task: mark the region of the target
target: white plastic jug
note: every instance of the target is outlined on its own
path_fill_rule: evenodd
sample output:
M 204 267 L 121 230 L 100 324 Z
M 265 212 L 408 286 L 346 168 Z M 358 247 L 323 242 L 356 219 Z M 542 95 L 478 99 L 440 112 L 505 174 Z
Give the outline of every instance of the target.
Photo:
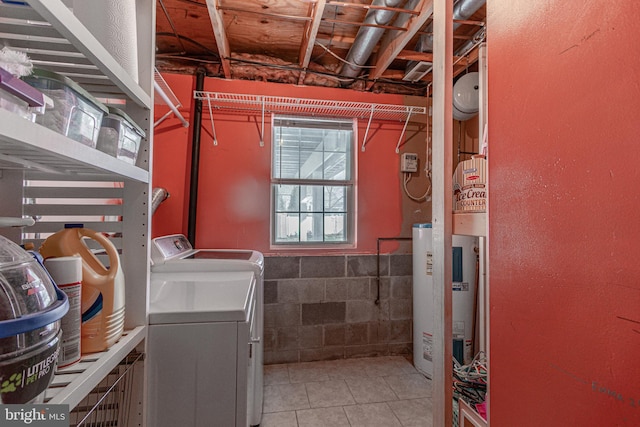
M 40 249 L 41 255 L 45 258 L 68 256 L 80 256 L 82 260 L 82 300 L 81 305 L 82 315 L 81 338 L 81 349 L 83 354 L 104 351 L 115 343 L 121 336 L 124 330 L 125 302 L 124 276 L 117 250 L 113 244 L 103 235 L 93 230 L 83 228 L 79 225 L 71 224 L 46 239 Z M 104 248 L 109 258 L 110 267 L 106 268 L 82 240 L 86 238 L 94 240 Z

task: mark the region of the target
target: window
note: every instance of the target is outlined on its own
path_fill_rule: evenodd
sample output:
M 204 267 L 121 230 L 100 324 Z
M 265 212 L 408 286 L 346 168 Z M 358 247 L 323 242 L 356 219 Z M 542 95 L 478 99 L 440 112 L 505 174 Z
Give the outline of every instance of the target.
M 302 118 L 276 116 L 273 120 L 272 159 L 272 245 L 300 245 L 317 246 L 354 244 L 354 166 L 353 153 L 355 128 L 353 120 Z

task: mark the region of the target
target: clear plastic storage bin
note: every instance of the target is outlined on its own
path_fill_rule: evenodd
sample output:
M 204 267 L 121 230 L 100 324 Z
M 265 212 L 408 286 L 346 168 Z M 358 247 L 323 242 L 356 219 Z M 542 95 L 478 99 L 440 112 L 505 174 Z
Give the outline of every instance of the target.
M 103 117 L 97 145 L 98 149 L 128 163 L 135 164 L 141 141 L 146 135 L 144 131 L 122 110 L 108 106 L 108 116 Z
M 36 122 L 85 145 L 95 147 L 97 142 L 102 119 L 108 110 L 105 106 L 69 78 L 53 72 L 34 68 L 33 74 L 22 79 L 53 99 L 54 107 L 46 111 L 43 115 L 36 117 Z

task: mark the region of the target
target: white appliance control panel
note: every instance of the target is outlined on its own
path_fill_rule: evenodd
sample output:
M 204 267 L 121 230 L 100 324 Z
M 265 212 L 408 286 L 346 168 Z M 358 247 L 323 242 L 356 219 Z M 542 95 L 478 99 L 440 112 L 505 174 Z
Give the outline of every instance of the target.
M 152 260 L 166 260 L 177 257 L 182 254 L 185 254 L 192 251 L 193 249 L 190 243 L 184 235 L 178 234 L 174 235 L 170 235 L 156 238 L 152 240 Z

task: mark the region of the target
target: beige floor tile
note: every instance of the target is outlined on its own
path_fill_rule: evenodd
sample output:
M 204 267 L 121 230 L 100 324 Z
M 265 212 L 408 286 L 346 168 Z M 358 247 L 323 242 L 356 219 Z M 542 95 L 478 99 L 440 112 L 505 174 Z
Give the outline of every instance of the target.
M 373 377 L 377 377 L 397 375 L 401 375 L 406 374 L 407 364 L 408 362 L 402 356 L 395 356 L 391 357 L 386 357 L 366 358 L 367 363 L 365 368 L 368 376 Z
M 315 382 L 305 383 L 311 408 L 330 407 L 335 406 L 352 405 L 356 403 L 347 385 L 344 380 L 330 380 L 332 381 Z
M 415 368 L 413 364 L 403 357 L 402 356 L 399 360 L 399 365 L 400 363 L 401 368 L 405 374 L 413 374 L 418 373 L 417 369 Z
M 388 376 L 383 378 L 386 382 L 397 395 L 400 400 L 422 398 L 431 396 L 432 387 L 431 385 L 431 381 L 427 379 L 421 374 L 412 374 L 410 375 Z
M 396 416 L 400 421 L 404 427 L 433 427 L 432 401 L 429 397 L 424 399 L 402 400 L 387 403 Z
M 289 373 L 287 364 L 280 364 L 276 365 L 268 365 L 264 366 L 264 385 L 279 384 L 285 384 L 289 383 Z
M 289 373 L 289 379 L 291 383 L 304 383 L 318 381 L 325 381 L 329 380 L 326 367 L 324 362 L 308 362 L 304 363 L 293 363 L 288 365 Z
M 397 396 L 385 381 L 384 378 L 347 378 L 345 380 L 354 398 L 357 403 L 367 403 L 382 402 L 394 400 L 398 400 Z
M 386 403 L 375 403 L 373 404 L 364 404 L 352 406 L 345 406 L 344 410 L 352 427 L 403 427 L 399 421 Z
M 319 408 L 307 410 L 301 410 L 297 411 L 298 425 L 301 427 L 350 427 L 350 424 L 342 407 L 333 407 L 329 408 Z
M 285 412 L 280 412 L 264 414 L 263 415 L 260 427 L 298 427 L 297 417 L 295 411 L 289 411 Z
M 298 409 L 306 409 L 310 408 L 305 386 L 304 384 L 279 384 L 275 385 L 269 385 L 264 387 L 264 407 L 263 412 L 266 413 L 297 410 Z
M 358 359 L 343 359 L 324 362 L 325 364 L 327 374 L 330 379 L 339 379 L 364 377 L 368 376 L 365 368 L 367 364 Z

